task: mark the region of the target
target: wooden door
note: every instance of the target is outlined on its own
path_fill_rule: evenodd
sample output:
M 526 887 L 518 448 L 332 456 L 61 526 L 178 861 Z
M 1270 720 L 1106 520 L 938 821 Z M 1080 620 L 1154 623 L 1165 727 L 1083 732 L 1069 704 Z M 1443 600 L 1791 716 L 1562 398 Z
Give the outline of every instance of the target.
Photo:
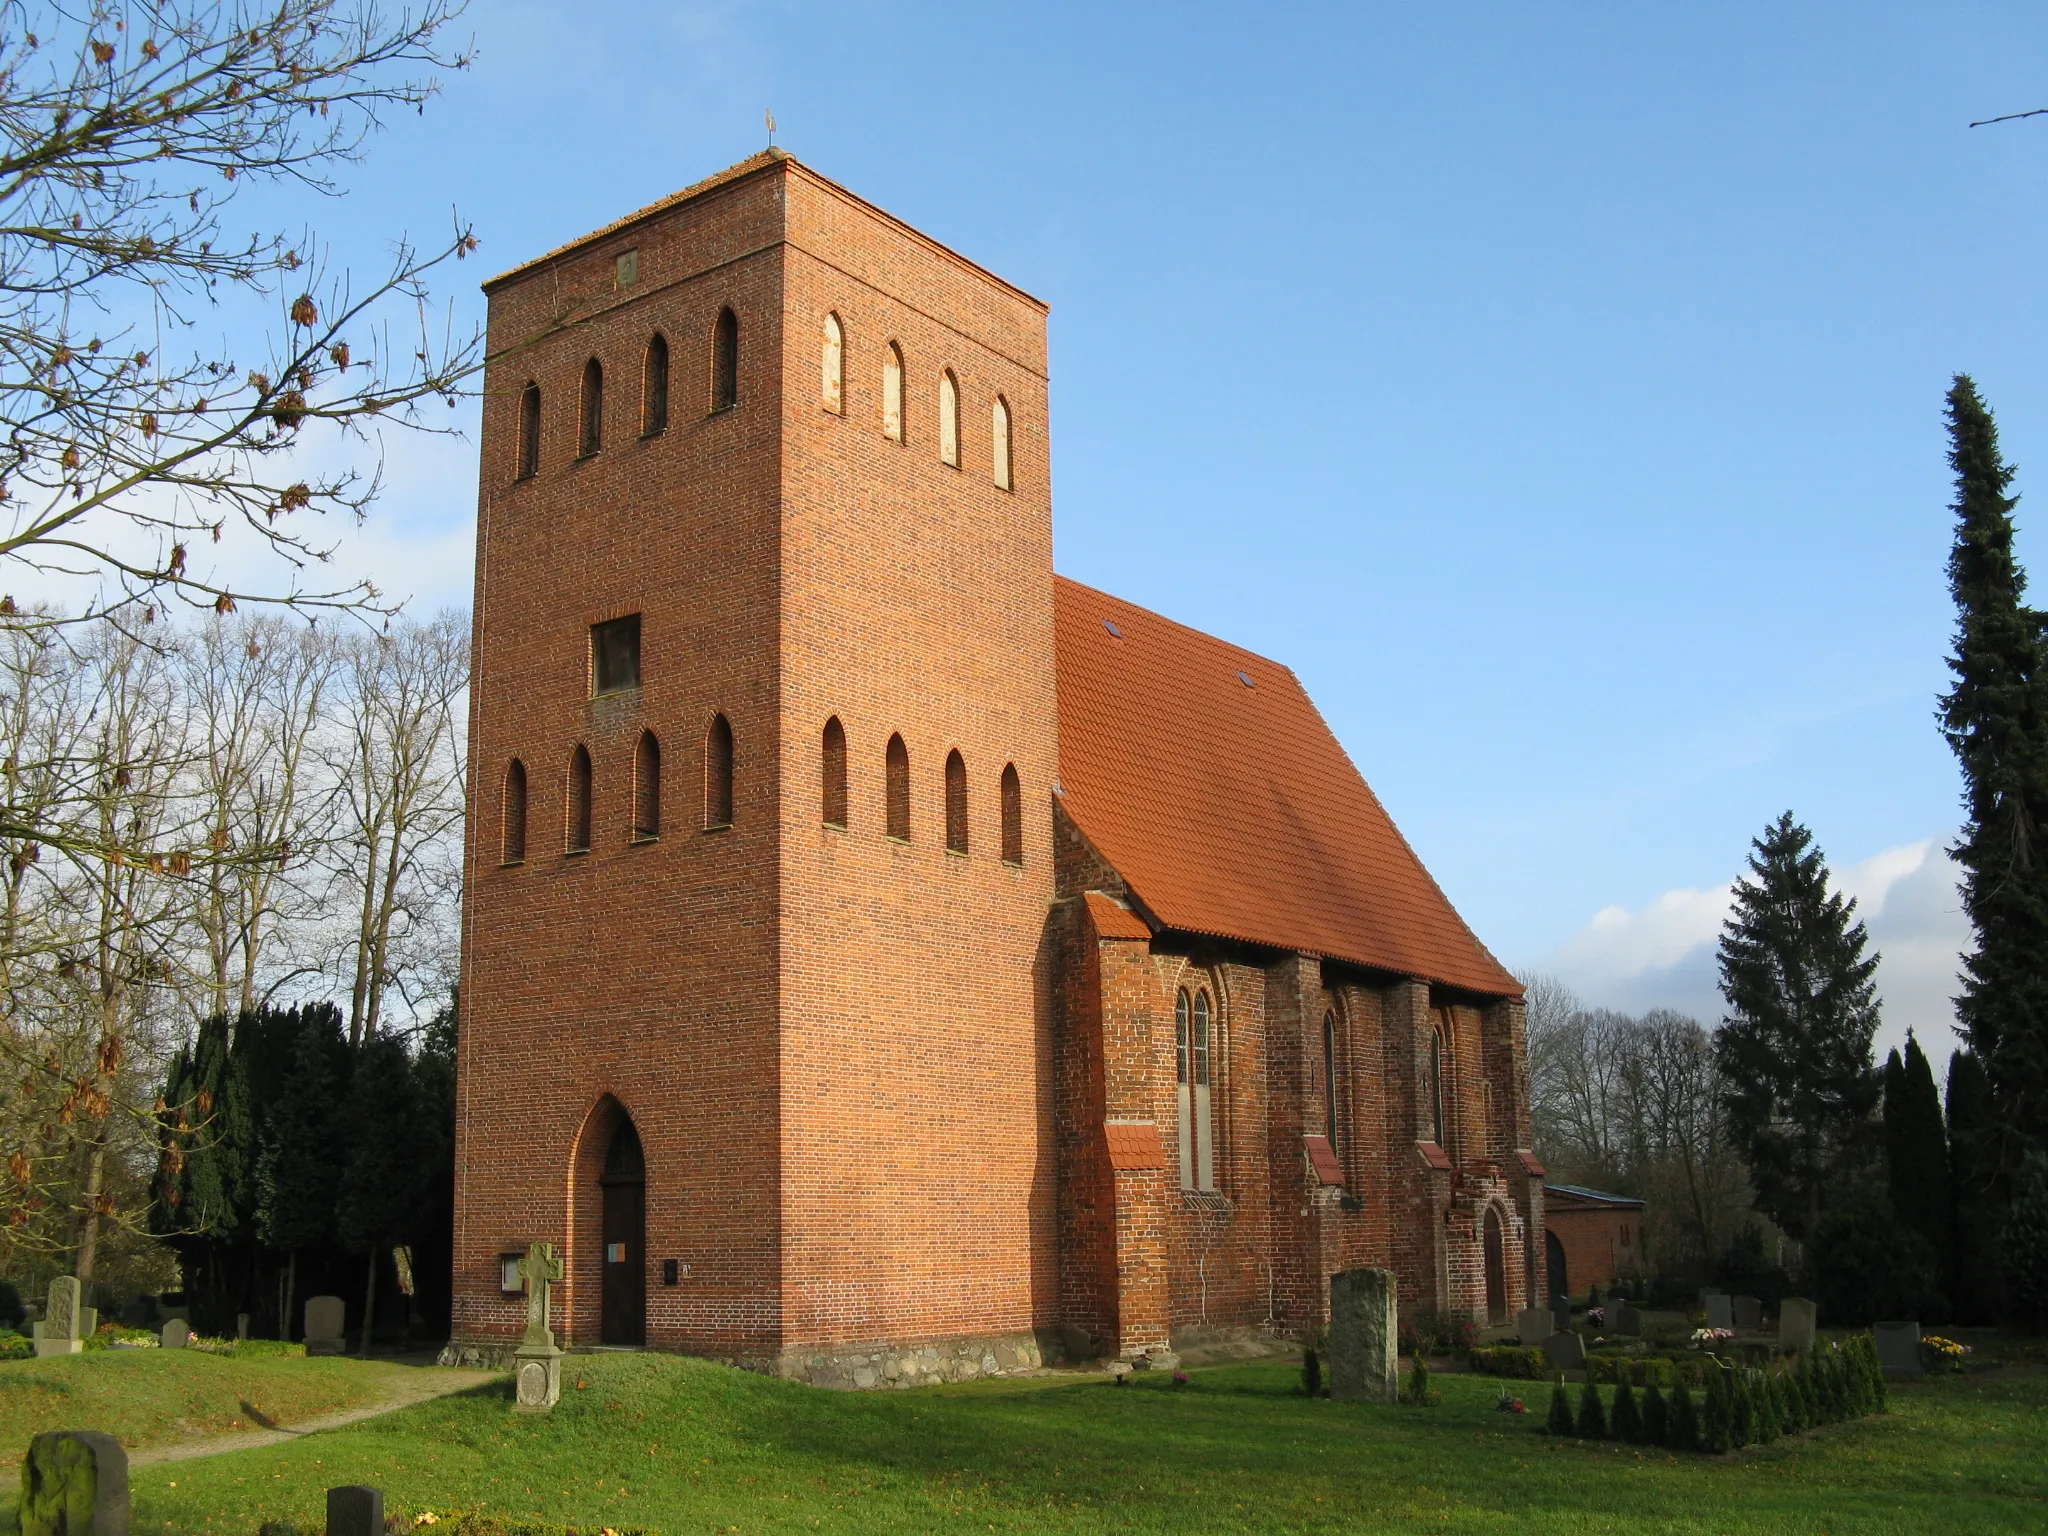
M 1487 1316 L 1490 1324 L 1500 1324 L 1507 1321 L 1504 1250 L 1504 1235 L 1497 1211 L 1489 1207 L 1486 1214 L 1484 1229 L 1484 1254 Z
M 615 1132 L 601 1180 L 603 1200 L 603 1235 L 600 1336 L 602 1344 L 618 1346 L 645 1345 L 645 1167 L 636 1131 L 628 1119 Z

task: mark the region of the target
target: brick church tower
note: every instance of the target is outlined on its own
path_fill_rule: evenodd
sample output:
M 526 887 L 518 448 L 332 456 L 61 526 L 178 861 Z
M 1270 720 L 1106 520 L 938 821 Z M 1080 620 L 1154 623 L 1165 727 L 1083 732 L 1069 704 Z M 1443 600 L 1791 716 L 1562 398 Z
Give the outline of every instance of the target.
M 1053 891 L 1055 688 L 1044 305 L 774 150 L 491 281 L 476 596 L 455 1265 L 457 1339 L 510 1342 L 524 1317 L 498 1262 L 534 1239 L 558 1243 L 568 1264 L 555 1322 L 567 1343 L 672 1347 L 784 1370 L 911 1340 L 937 1357 L 1030 1361 L 1059 1304 L 1045 932 Z

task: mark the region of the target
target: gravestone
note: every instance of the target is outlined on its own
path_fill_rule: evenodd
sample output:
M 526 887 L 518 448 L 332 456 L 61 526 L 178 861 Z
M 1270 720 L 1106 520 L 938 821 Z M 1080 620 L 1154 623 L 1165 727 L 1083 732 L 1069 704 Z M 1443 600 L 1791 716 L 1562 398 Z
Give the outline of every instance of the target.
M 1707 1327 L 1733 1330 L 1735 1326 L 1731 1296 L 1720 1293 L 1708 1293 L 1705 1298 Z
M 161 1337 L 161 1346 L 165 1349 L 184 1349 L 192 1337 L 189 1325 L 183 1319 L 172 1319 L 162 1324 Z
M 1561 1297 L 1555 1300 L 1551 1309 L 1557 1332 L 1569 1332 L 1572 1328 L 1573 1315 L 1569 1299 Z
M 1789 1296 L 1782 1301 L 1780 1310 L 1778 1344 L 1782 1352 L 1804 1352 L 1811 1349 L 1814 1341 L 1817 1321 L 1817 1309 L 1814 1301 Z
M 1530 1308 L 1517 1313 L 1516 1326 L 1518 1342 L 1526 1346 L 1539 1346 L 1554 1330 L 1554 1318 L 1549 1310 L 1538 1308 Z
M 80 1306 L 80 1283 L 75 1276 L 61 1275 L 50 1280 L 43 1319 L 34 1325 L 33 1333 L 35 1353 L 38 1357 L 79 1352 L 83 1349 L 83 1338 L 92 1331 L 91 1310 Z
M 564 1277 L 565 1267 L 550 1243 L 531 1243 L 526 1257 L 516 1265 L 527 1295 L 527 1329 L 515 1353 L 515 1413 L 538 1413 L 552 1410 L 560 1395 L 560 1362 L 564 1352 L 558 1348 L 549 1322 L 552 1285 Z
M 1608 1332 L 1616 1336 L 1639 1337 L 1642 1331 L 1642 1311 L 1624 1302 L 1615 1305 L 1611 1310 Z
M 244 1341 L 250 1338 L 251 1316 L 246 1313 L 237 1313 L 237 1341 Z
M 1887 1375 L 1920 1375 L 1925 1371 L 1920 1349 L 1921 1333 L 1918 1321 L 1878 1322 L 1872 1326 L 1880 1365 Z
M 309 1356 L 341 1355 L 346 1353 L 345 1328 L 345 1304 L 339 1296 L 323 1295 L 308 1298 L 305 1305 L 305 1349 Z
M 325 1536 L 384 1536 L 385 1523 L 382 1489 L 363 1485 L 349 1485 L 327 1489 Z
M 1330 1387 L 1332 1398 L 1386 1402 L 1395 1402 L 1398 1392 L 1398 1313 L 1396 1277 L 1390 1270 L 1360 1267 L 1331 1276 Z
M 35 1436 L 23 1465 L 17 1514 L 21 1536 L 129 1536 L 130 1504 L 127 1455 L 113 1435 L 90 1431 L 52 1431 Z
M 1576 1371 L 1585 1369 L 1584 1341 L 1577 1332 L 1561 1331 L 1544 1340 L 1543 1347 L 1550 1371 Z
M 1754 1331 L 1762 1328 L 1762 1301 L 1754 1296 L 1738 1295 L 1732 1298 L 1733 1328 L 1745 1331 Z

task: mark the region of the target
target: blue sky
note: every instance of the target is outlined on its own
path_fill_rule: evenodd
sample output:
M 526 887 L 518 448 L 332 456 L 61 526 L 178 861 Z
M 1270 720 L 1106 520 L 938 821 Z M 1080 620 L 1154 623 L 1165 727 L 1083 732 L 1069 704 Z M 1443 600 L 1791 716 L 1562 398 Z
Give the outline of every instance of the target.
M 2048 11 L 2024 4 L 1335 6 L 479 3 L 477 66 L 421 118 L 394 123 L 320 225 L 365 264 L 399 229 L 436 233 L 456 206 L 485 241 L 468 285 L 759 149 L 770 106 L 792 153 L 1050 302 L 1058 568 L 1293 665 L 1405 832 L 1483 938 L 1512 966 L 1556 970 L 1596 1001 L 1712 1010 L 1710 938 L 1750 837 L 1785 807 L 1805 818 L 1873 916 L 1893 1038 L 1910 1024 L 1943 1040 L 1959 918 L 1940 848 L 1954 832 L 1958 781 L 1931 719 L 1950 627 L 1941 399 L 1952 371 L 1974 372 L 1998 414 L 2025 493 L 2048 437 L 2042 331 L 2048 275 L 2048 118 L 1969 130 L 1971 119 L 2048 104 Z M 354 557 L 426 605 L 467 600 L 474 443 L 394 446 L 394 491 Z M 2023 501 L 2022 554 L 2048 560 Z

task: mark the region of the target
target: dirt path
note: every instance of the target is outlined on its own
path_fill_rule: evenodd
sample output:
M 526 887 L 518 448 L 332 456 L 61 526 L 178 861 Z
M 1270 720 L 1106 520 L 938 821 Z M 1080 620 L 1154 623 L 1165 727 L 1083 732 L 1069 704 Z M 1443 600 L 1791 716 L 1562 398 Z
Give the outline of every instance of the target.
M 128 1465 L 138 1468 L 264 1447 L 346 1426 L 487 1383 L 499 1377 L 495 1372 L 427 1366 L 397 1366 L 390 1379 L 390 1393 L 383 1401 L 312 1418 L 301 1423 L 200 1437 L 132 1451 Z

